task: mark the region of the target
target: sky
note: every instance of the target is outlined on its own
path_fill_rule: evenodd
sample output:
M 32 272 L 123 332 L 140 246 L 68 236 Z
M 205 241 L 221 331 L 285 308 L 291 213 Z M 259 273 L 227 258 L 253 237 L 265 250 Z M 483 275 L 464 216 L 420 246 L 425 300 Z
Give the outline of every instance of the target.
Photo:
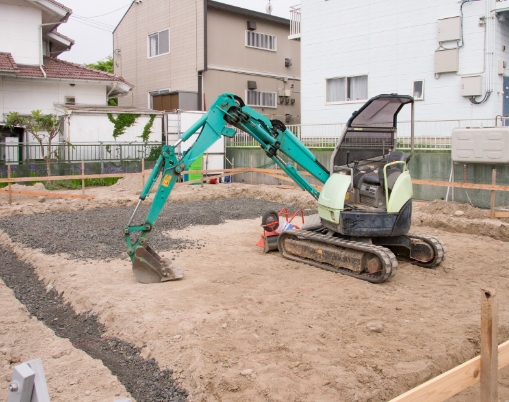
M 77 41 L 70 51 L 64 53 L 58 58 L 81 64 L 93 63 L 105 59 L 112 54 L 113 50 L 112 32 L 125 13 L 132 1 L 128 0 L 57 0 L 62 4 L 74 11 L 68 23 L 60 25 L 57 31 Z M 220 2 L 265 13 L 268 0 L 216 0 Z M 272 15 L 290 19 L 289 11 L 290 7 L 299 4 L 301 0 L 270 0 L 273 9 Z

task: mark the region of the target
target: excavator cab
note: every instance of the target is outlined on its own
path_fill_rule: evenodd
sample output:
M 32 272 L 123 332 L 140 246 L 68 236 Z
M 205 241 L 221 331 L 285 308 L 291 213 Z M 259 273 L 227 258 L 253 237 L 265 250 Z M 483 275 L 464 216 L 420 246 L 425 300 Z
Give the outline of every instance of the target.
M 413 114 L 413 98 L 409 96 L 393 94 L 389 95 L 379 95 L 371 99 L 352 115 L 345 127 L 331 158 L 332 173 L 331 177 L 324 186 L 319 199 L 319 214 L 325 227 L 341 234 L 355 236 L 395 236 L 407 233 L 410 227 L 411 211 L 412 185 L 407 165 L 412 153 L 408 154 L 395 150 L 397 138 L 397 117 L 404 105 L 411 105 Z M 413 117 L 411 123 L 411 147 L 413 152 Z

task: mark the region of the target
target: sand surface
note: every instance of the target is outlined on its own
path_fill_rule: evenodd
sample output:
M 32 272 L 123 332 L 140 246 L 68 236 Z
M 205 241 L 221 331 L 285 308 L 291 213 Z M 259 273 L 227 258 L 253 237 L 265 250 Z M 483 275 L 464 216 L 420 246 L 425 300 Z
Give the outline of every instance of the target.
M 181 231 L 166 230 L 166 236 L 203 240 L 204 247 L 180 251 L 177 263 L 186 276 L 180 281 L 151 285 L 140 285 L 132 275 L 129 261 L 120 259 L 107 262 L 69 261 L 14 243 L 4 234 L 0 236 L 0 244 L 13 250 L 19 258 L 34 265 L 39 276 L 64 296 L 78 312 L 92 311 L 108 329 L 108 333 L 143 347 L 143 356 L 155 358 L 161 367 L 171 367 L 194 401 L 387 401 L 425 381 L 479 354 L 480 289 L 488 287 L 497 289 L 499 301 L 499 342 L 509 339 L 509 229 L 504 221 L 485 219 L 485 212 L 466 206 L 438 202 L 415 204 L 412 232 L 432 235 L 441 239 L 447 247 L 447 260 L 438 268 L 426 270 L 401 261 L 396 276 L 385 284 L 375 285 L 284 259 L 277 253 L 264 254 L 255 244 L 261 235 L 260 219 L 231 221 L 215 226 L 194 226 Z M 6 195 L 0 196 L 0 216 L 98 208 L 108 206 L 135 204 L 142 183 L 125 179 L 110 188 L 86 190 L 97 198 L 93 200 L 54 200 L 15 196 L 13 206 L 6 205 Z M 312 208 L 316 205 L 310 195 L 299 190 L 241 184 L 178 187 L 169 202 L 226 197 L 254 197 Z M 38 325 L 48 340 L 45 344 L 50 349 L 68 350 L 68 346 L 41 324 L 29 319 L 10 291 L 0 284 L 0 306 L 10 315 L 4 320 L 0 340 L 11 349 L 16 343 L 19 355 L 35 357 L 40 336 L 27 330 L 22 338 L 18 319 L 22 320 L 23 326 Z M 57 376 L 72 376 L 61 367 L 68 354 L 58 360 L 41 352 L 51 387 Z M 96 362 L 85 355 L 79 359 L 80 370 L 102 376 Z M 500 401 L 509 400 L 509 377 L 506 369 L 501 374 Z M 83 391 L 104 392 L 100 385 L 92 387 L 73 379 L 76 399 Z M 472 388 L 455 397 L 454 402 L 474 401 L 478 389 Z M 1 374 L 6 377 L 12 364 L 3 362 Z M 156 250 L 163 256 L 173 258 L 172 250 Z M 0 389 L 4 396 L 8 382 L 3 382 Z M 102 396 L 92 400 L 111 400 Z

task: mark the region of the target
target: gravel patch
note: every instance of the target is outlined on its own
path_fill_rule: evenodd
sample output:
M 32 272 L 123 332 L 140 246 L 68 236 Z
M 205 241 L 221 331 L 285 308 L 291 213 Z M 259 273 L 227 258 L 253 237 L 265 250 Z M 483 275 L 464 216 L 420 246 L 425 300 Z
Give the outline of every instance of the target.
M 0 218 L 0 229 L 4 230 L 14 242 L 18 242 L 35 249 L 40 249 L 47 254 L 66 253 L 73 259 L 85 259 L 106 260 L 127 257 L 123 229 L 134 211 L 134 207 L 117 207 L 71 212 L 61 212 Z M 192 225 L 217 225 L 229 220 L 253 219 L 272 209 L 279 211 L 285 204 L 250 198 L 235 198 L 233 199 L 217 199 L 186 202 L 169 202 L 162 211 L 149 238 L 149 243 L 154 250 L 178 250 L 203 246 L 200 242 L 173 239 L 161 234 L 166 230 L 180 230 Z M 150 206 L 142 204 L 133 223 L 143 224 Z M 287 206 L 291 210 L 296 208 Z
M 90 314 L 77 314 L 69 304 L 53 289 L 47 288 L 39 278 L 31 265 L 19 260 L 13 252 L 0 247 L 0 277 L 8 287 L 13 290 L 16 298 L 25 305 L 29 313 L 54 331 L 57 336 L 69 339 L 74 347 L 82 350 L 92 357 L 101 360 L 106 367 L 115 375 L 136 400 L 149 402 L 172 401 L 180 402 L 187 400 L 187 391 L 181 388 L 177 382 L 172 379 L 172 370 L 167 369 L 161 370 L 154 359 L 145 359 L 140 356 L 141 349 L 117 338 L 102 338 L 106 328 L 98 321 L 97 316 Z

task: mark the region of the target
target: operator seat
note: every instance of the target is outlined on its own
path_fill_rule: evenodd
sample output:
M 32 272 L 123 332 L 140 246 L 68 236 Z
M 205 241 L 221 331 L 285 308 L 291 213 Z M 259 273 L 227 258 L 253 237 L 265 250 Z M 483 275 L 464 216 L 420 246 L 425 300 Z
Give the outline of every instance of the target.
M 384 186 L 384 182 L 383 165 L 378 170 L 378 172 L 372 172 L 364 175 L 363 179 L 363 183 L 385 187 Z M 389 167 L 386 170 L 389 191 L 390 189 L 391 191 L 399 175 L 403 172 L 404 164 L 397 164 Z M 387 155 L 386 159 L 386 163 L 389 163 L 397 161 L 406 161 L 406 153 L 399 151 L 392 151 Z

